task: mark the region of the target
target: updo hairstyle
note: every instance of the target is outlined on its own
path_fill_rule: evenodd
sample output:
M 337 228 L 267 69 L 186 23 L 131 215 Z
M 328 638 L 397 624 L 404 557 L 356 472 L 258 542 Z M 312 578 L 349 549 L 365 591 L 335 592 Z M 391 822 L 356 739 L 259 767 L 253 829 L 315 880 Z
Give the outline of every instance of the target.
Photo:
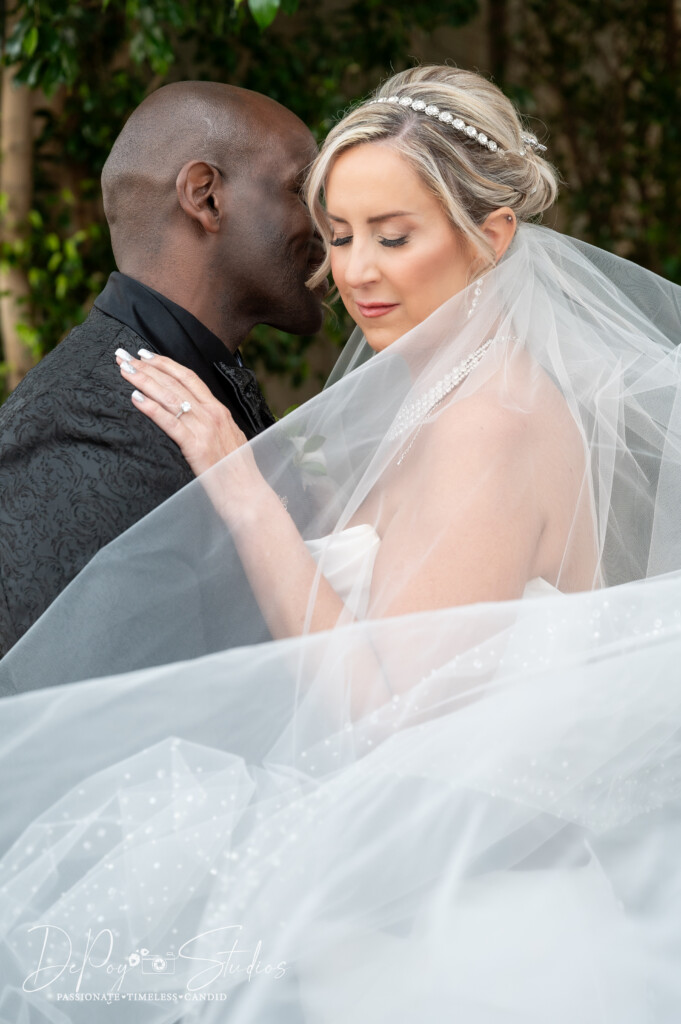
M 321 201 L 328 175 L 338 155 L 352 147 L 369 142 L 389 142 L 409 162 L 423 182 L 440 201 L 452 224 L 477 255 L 471 268 L 471 280 L 494 263 L 494 251 L 480 227 L 491 211 L 508 206 L 520 222 L 535 218 L 552 205 L 557 194 L 557 175 L 554 169 L 527 140 L 538 141 L 524 127 L 515 108 L 498 87 L 473 72 L 442 65 L 420 66 L 398 73 L 385 82 L 369 100 L 349 112 L 330 132 L 308 174 L 306 196 L 311 215 L 326 247 L 326 260 L 308 281 L 313 288 L 329 273 L 329 250 L 331 234 Z M 453 114 L 497 144 L 496 151 L 435 117 L 394 102 L 384 102 L 390 97 L 409 97 Z

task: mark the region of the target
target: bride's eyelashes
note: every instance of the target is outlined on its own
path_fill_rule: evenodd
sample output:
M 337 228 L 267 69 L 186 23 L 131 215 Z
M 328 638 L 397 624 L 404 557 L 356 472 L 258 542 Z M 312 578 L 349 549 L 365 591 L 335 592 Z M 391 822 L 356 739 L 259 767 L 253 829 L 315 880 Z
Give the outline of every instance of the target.
M 408 242 L 408 236 L 406 235 L 395 239 L 381 238 L 378 239 L 379 243 L 385 247 L 395 247 L 403 245 Z M 352 235 L 332 239 L 330 243 L 333 246 L 340 246 L 348 244 L 352 239 Z

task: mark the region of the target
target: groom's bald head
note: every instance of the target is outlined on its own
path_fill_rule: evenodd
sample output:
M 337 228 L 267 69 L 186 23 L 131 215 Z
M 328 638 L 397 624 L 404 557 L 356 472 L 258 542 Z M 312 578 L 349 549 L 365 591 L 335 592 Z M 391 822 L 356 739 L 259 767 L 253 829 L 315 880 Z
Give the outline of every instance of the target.
M 232 182 L 249 175 L 268 142 L 268 135 L 273 132 L 306 130 L 296 116 L 268 97 L 240 88 L 215 82 L 181 82 L 166 86 L 153 93 L 133 112 L 116 140 L 102 171 L 102 189 L 105 214 L 111 230 L 113 248 L 117 259 L 125 260 L 126 250 L 131 247 L 148 249 L 150 256 L 157 252 L 174 213 L 179 210 L 176 183 L 180 170 L 190 161 L 202 161 L 218 169 L 221 175 Z
M 262 94 L 220 83 L 180 81 L 155 91 L 133 112 L 116 141 L 102 172 L 102 191 L 117 267 L 189 309 L 222 337 L 247 330 L 255 323 L 267 323 L 295 333 L 312 333 L 321 323 L 321 295 L 309 292 L 304 283 L 321 258 L 311 219 L 299 193 L 305 171 L 317 152 L 314 140 L 306 126 L 290 111 Z

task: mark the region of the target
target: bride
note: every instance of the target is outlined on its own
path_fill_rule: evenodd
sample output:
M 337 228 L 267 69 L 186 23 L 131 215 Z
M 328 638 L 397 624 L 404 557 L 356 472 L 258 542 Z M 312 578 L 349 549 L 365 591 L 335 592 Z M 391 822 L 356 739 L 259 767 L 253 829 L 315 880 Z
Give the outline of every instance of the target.
M 99 554 L 0 664 L 2 679 L 19 692 L 40 681 L 49 688 L 4 700 L 1 890 L 0 1020 L 309 1021 L 676 1021 L 681 1007 L 681 879 L 676 857 L 681 807 L 681 708 L 677 666 L 681 652 L 681 380 L 678 289 L 621 260 L 528 223 L 554 202 L 556 176 L 500 91 L 473 73 L 428 66 L 396 75 L 333 128 L 310 172 L 307 194 L 337 288 L 358 326 L 332 387 L 249 444 L 193 374 L 161 357 L 120 360 L 136 406 L 176 440 L 199 479 Z

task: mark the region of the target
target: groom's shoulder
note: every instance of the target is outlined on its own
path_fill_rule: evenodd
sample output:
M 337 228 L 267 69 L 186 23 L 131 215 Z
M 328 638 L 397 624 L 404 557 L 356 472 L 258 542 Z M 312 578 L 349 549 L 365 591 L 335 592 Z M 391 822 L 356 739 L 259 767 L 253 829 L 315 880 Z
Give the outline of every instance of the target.
M 115 359 L 115 351 L 117 347 L 138 348 L 145 342 L 133 330 L 94 306 L 85 321 L 71 330 L 26 376 L 0 409 L 0 422 L 7 424 L 15 418 L 34 418 L 49 409 L 58 421 L 67 409 L 106 406 L 122 389 L 123 384 Z
M 58 378 L 63 382 L 74 378 L 79 380 L 81 388 L 94 384 L 110 383 L 118 377 L 119 372 L 115 362 L 115 350 L 119 347 L 133 347 L 133 352 L 144 343 L 143 339 L 132 329 L 94 306 L 85 321 L 71 330 L 55 348 L 43 358 L 39 364 L 30 371 L 22 384 L 34 382 L 38 387 L 49 379 Z
M 122 465 L 134 477 L 143 497 L 157 488 L 162 500 L 193 477 L 177 446 L 153 422 L 133 408 L 130 385 L 122 376 L 115 360 L 115 348 L 124 347 L 135 352 L 145 341 L 136 332 L 95 307 L 82 324 L 74 328 L 24 379 L 0 408 L 0 491 L 8 480 L 25 480 L 33 477 L 76 480 L 78 489 L 98 488 L 120 495 L 122 489 L 111 482 L 119 477 Z M 127 481 L 128 490 L 136 482 Z M 145 514 L 153 504 L 139 514 Z

